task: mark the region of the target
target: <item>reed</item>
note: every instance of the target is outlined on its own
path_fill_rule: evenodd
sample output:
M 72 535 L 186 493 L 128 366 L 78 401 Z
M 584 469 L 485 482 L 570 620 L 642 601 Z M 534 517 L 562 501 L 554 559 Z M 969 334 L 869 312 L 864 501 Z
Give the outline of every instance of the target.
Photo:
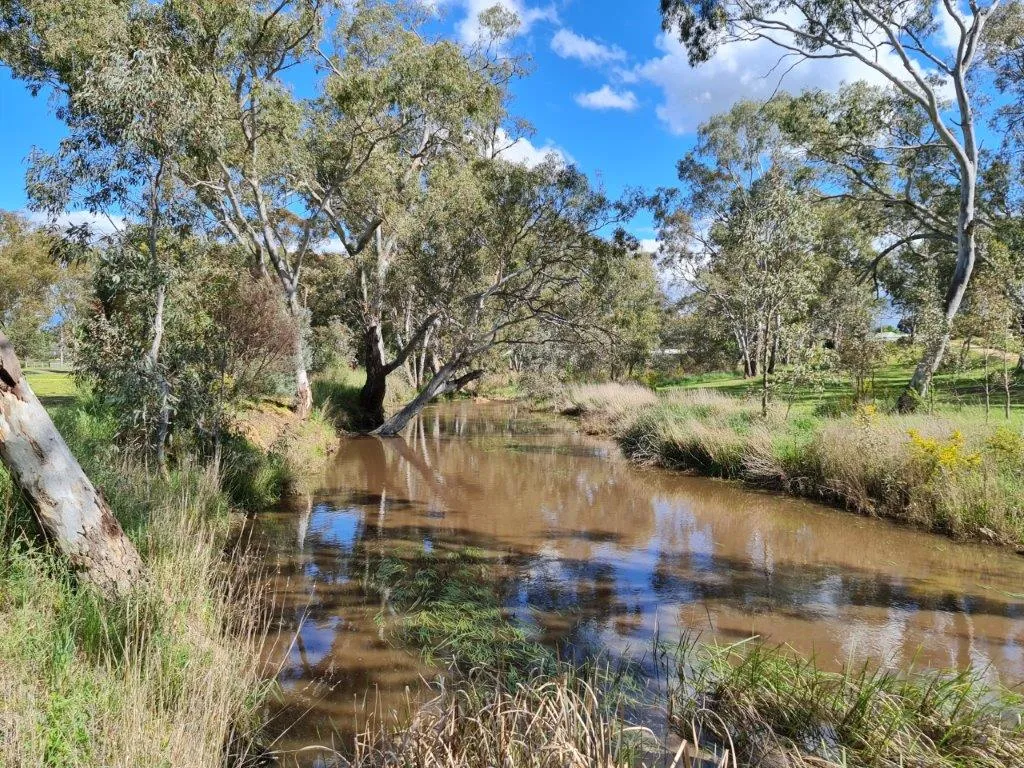
M 677 664 L 677 682 L 670 695 L 671 720 L 679 733 L 698 731 L 709 741 L 730 744 L 740 766 L 777 766 L 781 768 L 900 768 L 907 765 L 940 768 L 999 768 L 1024 764 L 1024 730 L 1020 719 L 1024 702 L 1020 696 L 985 683 L 976 672 L 900 672 L 863 666 L 829 673 L 783 650 L 747 643 L 726 647 L 712 646 L 692 647 L 685 664 Z

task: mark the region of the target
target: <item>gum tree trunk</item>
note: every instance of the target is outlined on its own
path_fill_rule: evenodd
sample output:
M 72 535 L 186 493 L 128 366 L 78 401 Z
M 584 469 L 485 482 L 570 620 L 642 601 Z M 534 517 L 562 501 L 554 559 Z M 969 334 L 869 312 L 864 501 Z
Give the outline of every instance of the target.
M 411 420 L 423 410 L 435 398 L 458 391 L 468 384 L 484 375 L 484 370 L 475 370 L 457 378 L 453 378 L 458 367 L 457 363 L 447 363 L 437 372 L 418 395 L 397 413 L 372 432 L 376 435 L 389 437 L 399 435 Z
M 360 394 L 359 404 L 360 408 L 361 427 L 369 432 L 378 428 L 385 422 L 385 412 L 384 405 L 387 387 L 388 366 L 386 362 L 382 330 L 379 322 L 373 322 L 364 331 L 364 363 L 366 371 L 366 380 Z
M 941 365 L 951 339 L 953 322 L 958 313 L 976 263 L 975 206 L 976 179 L 972 169 L 964 172 L 965 178 L 961 185 L 961 192 L 956 267 L 944 301 L 942 324 L 939 334 L 929 347 L 918 365 L 906 390 L 899 399 L 897 406 L 899 411 L 905 413 L 914 411 L 919 403 L 927 394 L 935 374 Z
M 95 585 L 105 596 L 125 595 L 139 579 L 143 569 L 142 562 L 134 546 L 126 536 L 102 495 L 91 483 L 23 376 L 13 349 L 4 335 L 0 332 L 0 458 L 21 490 L 29 500 L 43 529 L 79 573 L 82 580 Z
M 297 291 L 293 285 L 286 293 L 286 301 L 288 312 L 295 321 L 296 336 L 295 343 L 295 368 L 296 388 L 294 406 L 294 411 L 299 418 L 304 420 L 311 415 L 313 407 L 313 395 L 306 361 L 307 355 L 307 320 L 305 308 L 300 304 Z

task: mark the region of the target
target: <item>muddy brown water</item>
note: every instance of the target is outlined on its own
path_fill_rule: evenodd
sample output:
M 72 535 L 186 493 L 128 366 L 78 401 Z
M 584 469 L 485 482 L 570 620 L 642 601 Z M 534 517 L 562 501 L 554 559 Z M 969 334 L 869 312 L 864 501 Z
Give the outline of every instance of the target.
M 534 414 L 524 406 L 461 403 L 430 408 L 402 439 L 346 438 L 315 492 L 282 511 L 257 516 L 247 537 L 268 559 L 282 627 L 270 654 L 284 694 L 272 721 L 289 761 L 310 764 L 320 754 L 307 746 L 331 744 L 343 751 L 370 712 L 406 712 L 435 672 L 415 652 L 392 645 L 383 638 L 380 619 L 392 609 L 365 582 L 381 555 L 473 547 L 494 557 L 493 573 L 508 612 L 563 655 L 643 656 L 656 637 L 668 641 L 685 633 L 725 642 L 756 636 L 773 645 L 785 644 L 833 669 L 853 660 L 901 667 L 976 668 L 1012 687 L 1024 680 L 1024 557 L 996 548 L 960 543 L 786 497 L 754 492 L 730 483 L 631 466 L 611 442 L 580 435 L 570 421 Z

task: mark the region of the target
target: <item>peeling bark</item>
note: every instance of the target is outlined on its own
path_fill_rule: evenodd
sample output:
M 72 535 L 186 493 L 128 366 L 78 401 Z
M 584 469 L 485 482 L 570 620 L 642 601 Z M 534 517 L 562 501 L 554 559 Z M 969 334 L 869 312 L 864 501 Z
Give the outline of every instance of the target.
M 0 457 L 21 490 L 29 500 L 42 527 L 84 581 L 94 585 L 106 596 L 122 595 L 130 591 L 142 574 L 142 562 L 134 546 L 126 536 L 102 495 L 91 483 L 22 374 L 17 358 L 7 338 L 0 332 Z

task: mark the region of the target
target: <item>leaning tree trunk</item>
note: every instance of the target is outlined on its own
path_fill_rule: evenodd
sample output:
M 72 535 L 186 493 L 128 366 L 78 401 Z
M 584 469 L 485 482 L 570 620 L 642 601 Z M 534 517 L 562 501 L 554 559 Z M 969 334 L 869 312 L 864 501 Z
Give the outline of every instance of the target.
M 897 409 L 902 413 L 912 412 L 927 394 L 934 375 L 940 367 L 951 339 L 953 324 L 967 289 L 976 261 L 976 176 L 973 169 L 965 169 L 961 185 L 960 207 L 957 238 L 957 263 L 944 301 L 942 326 L 937 337 L 929 346 L 917 367 L 907 388 L 898 400 Z
M 475 370 L 457 378 L 452 378 L 460 365 L 454 362 L 443 365 L 418 395 L 398 412 L 376 429 L 372 433 L 382 436 L 395 436 L 401 433 L 410 421 L 424 409 L 435 398 L 458 391 L 468 384 L 484 375 L 484 370 Z
M 126 536 L 100 492 L 92 485 L 25 379 L 12 347 L 4 335 L 0 332 L 0 458 L 32 506 L 43 529 L 68 559 L 83 580 L 93 584 L 106 596 L 122 595 L 130 590 L 142 574 L 142 562 L 134 546 Z

